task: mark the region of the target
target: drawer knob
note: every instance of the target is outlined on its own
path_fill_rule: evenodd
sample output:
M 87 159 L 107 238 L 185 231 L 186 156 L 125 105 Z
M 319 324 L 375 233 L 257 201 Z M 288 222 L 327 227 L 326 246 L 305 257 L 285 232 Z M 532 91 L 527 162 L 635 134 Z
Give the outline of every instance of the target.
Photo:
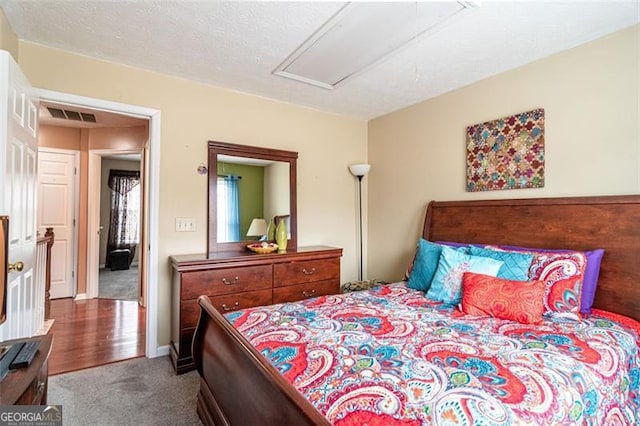
M 312 269 L 308 270 L 305 268 L 303 268 L 302 272 L 306 275 L 313 275 L 316 271 L 316 269 L 314 268 L 310 268 Z
M 226 277 L 223 277 L 222 280 L 223 284 L 228 285 L 232 285 L 237 284 L 240 280 L 239 276 L 236 276 L 233 280 L 233 281 L 228 280 Z
M 226 304 L 222 304 L 222 308 L 224 311 L 228 311 L 237 310 L 239 307 L 239 302 L 235 302 L 235 304 L 231 306 L 227 306 Z
M 306 291 L 302 291 L 302 293 L 305 297 L 309 298 L 314 296 L 315 294 L 315 289 L 314 289 L 309 292 Z

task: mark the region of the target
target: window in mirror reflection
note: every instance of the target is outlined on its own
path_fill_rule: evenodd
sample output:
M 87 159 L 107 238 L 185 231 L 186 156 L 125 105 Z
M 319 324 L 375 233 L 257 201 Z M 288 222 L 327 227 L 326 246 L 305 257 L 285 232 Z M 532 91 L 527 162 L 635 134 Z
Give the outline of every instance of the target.
M 217 166 L 218 181 L 217 188 L 217 227 L 218 231 L 217 242 L 234 242 L 246 240 L 246 236 L 253 218 L 264 218 L 268 221 L 276 216 L 289 214 L 289 163 L 228 156 L 219 154 Z M 235 193 L 230 186 L 230 181 L 235 175 Z
M 239 201 L 239 183 L 240 176 L 231 174 L 218 176 L 217 181 L 217 201 L 219 210 L 218 213 L 218 231 L 219 239 L 223 242 L 239 241 L 241 233 L 240 228 Z

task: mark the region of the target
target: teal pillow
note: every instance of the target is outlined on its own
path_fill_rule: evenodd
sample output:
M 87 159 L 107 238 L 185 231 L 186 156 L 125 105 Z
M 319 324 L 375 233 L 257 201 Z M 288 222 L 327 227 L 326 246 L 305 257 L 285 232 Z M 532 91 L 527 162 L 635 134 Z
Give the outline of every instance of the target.
M 426 296 L 431 300 L 438 301 L 448 304 L 455 305 L 459 304 L 461 300 L 461 295 L 462 279 L 464 272 L 471 272 L 493 276 L 495 277 L 503 264 L 501 261 L 485 257 L 481 257 L 463 253 L 449 247 L 443 246 L 438 265 L 429 289 Z
M 407 287 L 418 290 L 427 292 L 432 281 L 437 268 L 443 245 L 430 242 L 421 238 L 418 245 L 413 265 L 410 274 L 408 278 Z M 455 250 L 467 253 L 468 247 L 461 247 Z
M 476 256 L 486 257 L 504 262 L 502 266 L 498 272 L 497 277 L 509 280 L 524 281 L 529 281 L 528 272 L 534 257 L 533 254 L 520 253 L 507 251 L 502 251 L 490 249 L 474 247 L 470 247 L 469 254 Z
M 407 287 L 418 290 L 427 292 L 437 268 L 439 259 L 442 250 L 442 246 L 438 244 L 432 243 L 421 238 L 418 244 L 417 250 L 412 269 L 408 280 Z

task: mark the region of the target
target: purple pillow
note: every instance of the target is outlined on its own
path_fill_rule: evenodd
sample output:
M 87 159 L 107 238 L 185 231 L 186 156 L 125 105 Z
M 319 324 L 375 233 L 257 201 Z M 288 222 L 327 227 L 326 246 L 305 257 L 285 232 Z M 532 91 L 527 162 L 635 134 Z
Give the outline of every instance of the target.
M 580 312 L 586 314 L 590 314 L 594 299 L 597 286 L 601 261 L 604 254 L 604 249 L 594 249 L 594 250 L 582 252 L 585 256 L 587 261 L 583 279 L 583 283 L 581 293 Z M 561 253 L 576 252 L 576 250 L 564 249 L 555 249 L 529 248 L 505 245 L 501 245 L 500 248 L 508 250 L 519 251 L 544 252 L 555 253 Z

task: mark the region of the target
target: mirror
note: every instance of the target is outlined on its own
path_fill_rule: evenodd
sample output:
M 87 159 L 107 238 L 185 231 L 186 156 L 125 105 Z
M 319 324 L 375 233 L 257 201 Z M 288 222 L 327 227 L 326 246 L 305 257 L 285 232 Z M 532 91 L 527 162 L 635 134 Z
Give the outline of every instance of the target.
M 285 218 L 288 228 L 289 239 L 287 249 L 297 249 L 296 170 L 297 152 L 287 151 L 210 141 L 209 145 L 208 188 L 208 252 L 245 250 L 246 245 L 256 241 L 259 237 L 246 235 L 253 219 L 264 218 L 267 223 Z
M 285 162 L 250 158 L 224 155 L 217 155 L 217 243 L 238 242 L 250 239 L 256 240 L 260 238 L 253 233 L 249 239 L 249 229 L 253 219 L 258 218 L 264 218 L 268 222 L 278 216 L 290 215 L 289 183 L 289 163 Z M 232 222 L 239 226 L 229 226 Z

